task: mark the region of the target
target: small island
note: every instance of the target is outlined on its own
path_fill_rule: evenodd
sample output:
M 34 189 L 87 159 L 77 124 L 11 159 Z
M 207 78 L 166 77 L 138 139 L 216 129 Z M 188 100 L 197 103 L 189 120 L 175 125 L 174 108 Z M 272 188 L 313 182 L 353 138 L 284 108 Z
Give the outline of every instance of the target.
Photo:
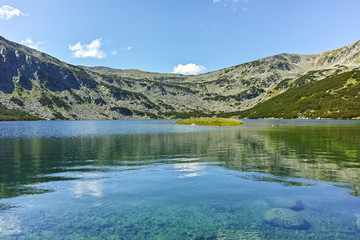
M 191 125 L 214 126 L 238 126 L 243 125 L 243 122 L 239 120 L 235 119 L 223 118 L 189 118 L 187 119 L 182 119 L 175 122 L 176 124 Z

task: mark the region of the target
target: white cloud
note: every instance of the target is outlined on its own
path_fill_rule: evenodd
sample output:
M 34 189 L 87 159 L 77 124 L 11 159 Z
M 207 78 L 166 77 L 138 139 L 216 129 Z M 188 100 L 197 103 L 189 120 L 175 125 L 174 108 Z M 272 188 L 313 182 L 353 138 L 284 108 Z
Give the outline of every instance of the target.
M 31 38 L 26 38 L 26 39 L 20 42 L 20 44 L 22 44 L 34 49 L 39 50 L 40 45 L 44 44 L 46 42 L 39 42 L 39 41 L 35 43 Z
M 224 1 L 229 1 L 235 3 L 237 3 L 241 0 L 213 0 L 213 3 L 216 3 Z M 247 0 L 242 0 L 245 2 L 247 2 Z
M 131 51 L 133 47 L 131 46 L 127 46 L 129 47 L 120 48 L 117 50 L 115 50 L 111 51 L 112 56 L 113 55 L 117 55 L 119 53 L 118 50 L 121 51 Z
M 214 5 L 215 4 L 218 3 L 222 3 L 223 7 L 231 7 L 233 11 L 237 11 L 238 10 L 238 6 L 242 1 L 245 5 L 248 1 L 249 0 L 213 0 Z M 244 7 L 240 9 L 243 11 L 244 11 L 244 12 L 249 10 L 250 9 Z
M 94 197 L 101 197 L 103 194 L 103 185 L 102 181 L 98 180 L 94 180 L 92 181 L 76 181 L 75 184 L 73 191 L 74 195 L 78 198 L 82 197 L 86 195 L 90 195 Z
M 204 166 L 199 164 L 200 163 L 177 163 L 179 164 L 174 164 L 174 171 L 185 172 L 178 177 L 181 178 L 187 178 L 196 177 L 202 175 L 201 170 L 205 169 L 205 167 Z
M 131 46 L 129 46 L 125 48 L 120 49 L 123 51 L 128 51 L 132 50 L 133 47 Z
M 180 64 L 176 66 L 173 67 L 173 73 L 178 74 L 193 75 L 206 71 L 206 69 L 204 66 L 193 64 L 195 63 L 191 63 L 184 65 Z
M 14 16 L 18 16 L 23 15 L 21 16 L 25 16 L 27 15 L 23 13 L 18 9 L 16 9 L 8 5 L 5 5 L 0 8 L 0 18 L 3 19 L 8 20 L 14 17 Z
M 83 45 L 79 42 L 76 44 L 72 46 L 70 45 L 68 46 L 71 51 L 73 52 L 72 55 L 73 57 L 78 58 L 85 58 L 89 57 L 101 59 L 105 58 L 107 56 L 105 52 L 103 52 L 100 48 L 102 44 L 101 43 L 101 38 L 94 40 L 89 44 L 86 45 L 86 44 Z
M 213 0 L 213 3 L 217 3 L 224 2 L 224 4 L 222 5 L 227 6 L 226 3 L 227 2 L 229 2 L 233 4 L 236 4 L 240 2 L 240 0 Z M 241 0 L 244 2 L 248 2 L 248 0 Z

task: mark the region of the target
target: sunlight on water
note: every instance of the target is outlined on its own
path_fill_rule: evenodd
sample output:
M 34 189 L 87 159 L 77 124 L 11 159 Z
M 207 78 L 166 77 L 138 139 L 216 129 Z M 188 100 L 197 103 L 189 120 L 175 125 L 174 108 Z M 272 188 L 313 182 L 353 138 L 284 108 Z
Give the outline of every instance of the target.
M 360 123 L 355 121 L 246 121 L 244 126 L 231 128 L 182 126 L 175 125 L 168 121 L 84 121 L 76 122 L 57 121 L 49 122 L 0 123 L 1 134 L 0 143 L 0 239 L 356 239 L 360 238 L 360 148 Z M 74 125 L 90 130 L 86 132 L 74 129 Z

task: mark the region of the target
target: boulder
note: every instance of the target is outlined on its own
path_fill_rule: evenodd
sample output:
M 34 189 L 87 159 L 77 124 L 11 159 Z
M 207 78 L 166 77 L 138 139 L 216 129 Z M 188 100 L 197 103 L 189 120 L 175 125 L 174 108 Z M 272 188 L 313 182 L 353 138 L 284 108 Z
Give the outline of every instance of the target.
M 302 202 L 300 200 L 296 200 L 288 198 L 282 197 L 276 197 L 269 199 L 270 204 L 272 207 L 279 208 L 286 208 L 290 209 L 294 211 L 299 211 L 304 210 L 304 206 Z
M 5 210 L 7 210 L 11 208 L 11 206 L 10 205 L 0 204 L 0 211 Z
M 356 219 L 356 224 L 358 229 L 360 229 L 360 213 L 356 213 L 355 215 Z
M 306 230 L 310 228 L 311 226 L 299 213 L 289 209 L 285 208 L 273 208 L 265 212 L 265 218 L 264 218 L 266 222 L 272 225 L 280 227 L 287 229 L 293 229 Z

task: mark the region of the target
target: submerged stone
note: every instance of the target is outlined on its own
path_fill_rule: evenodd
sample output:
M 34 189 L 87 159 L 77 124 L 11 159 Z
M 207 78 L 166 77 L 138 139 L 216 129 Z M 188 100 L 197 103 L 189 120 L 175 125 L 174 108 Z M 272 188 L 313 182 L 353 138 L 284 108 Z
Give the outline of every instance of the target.
M 304 206 L 302 202 L 303 201 L 291 199 L 283 197 L 275 197 L 268 200 L 270 201 L 271 206 L 278 208 L 286 208 L 290 209 L 294 211 L 299 211 L 304 210 Z
M 7 210 L 11 208 L 11 206 L 10 205 L 0 204 L 0 211 L 5 210 Z
M 360 229 L 360 213 L 356 213 L 355 215 L 356 219 L 356 224 L 358 229 Z
M 299 213 L 289 209 L 285 208 L 273 208 L 265 212 L 265 221 L 270 224 L 287 229 L 291 229 L 306 230 L 310 228 L 311 226 Z

